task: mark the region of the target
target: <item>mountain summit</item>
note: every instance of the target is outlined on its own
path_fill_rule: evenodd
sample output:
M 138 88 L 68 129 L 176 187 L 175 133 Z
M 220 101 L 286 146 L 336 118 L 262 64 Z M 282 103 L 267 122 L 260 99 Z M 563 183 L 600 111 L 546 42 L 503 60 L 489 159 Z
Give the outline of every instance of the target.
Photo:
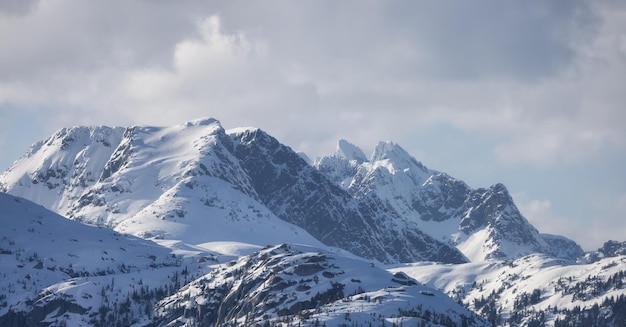
M 487 188 L 472 189 L 467 184 L 444 173 L 429 169 L 394 142 L 379 142 L 369 160 L 357 161 L 342 155 L 318 158 L 313 165 L 353 197 L 362 202 L 378 202 L 389 211 L 395 212 L 396 220 L 411 224 L 443 243 L 454 245 L 470 260 L 499 259 L 512 259 L 532 253 L 542 253 L 566 259 L 575 259 L 584 252 L 575 242 L 565 238 L 541 234 L 522 216 L 504 185 L 497 184 Z M 337 148 L 341 148 L 347 141 L 340 141 Z
M 367 161 L 367 159 L 364 153 L 360 148 L 345 140 L 342 139 L 338 141 L 337 149 L 335 153 L 335 156 L 343 158 L 347 160 L 354 160 L 360 163 Z

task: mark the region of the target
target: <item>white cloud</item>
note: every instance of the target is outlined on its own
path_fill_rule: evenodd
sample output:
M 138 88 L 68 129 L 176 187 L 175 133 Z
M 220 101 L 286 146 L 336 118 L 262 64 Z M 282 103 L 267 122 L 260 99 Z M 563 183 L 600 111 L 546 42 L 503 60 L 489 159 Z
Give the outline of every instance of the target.
M 490 139 L 494 160 L 513 165 L 521 163 L 542 166 L 593 160 L 605 151 L 624 148 L 625 98 L 620 86 L 626 83 L 624 9 L 607 2 L 590 4 L 586 1 L 506 3 L 485 0 L 482 6 L 460 2 L 447 6 L 414 2 L 350 4 L 323 1 L 307 4 L 267 2 L 242 7 L 234 4 L 193 1 L 177 4 L 145 1 L 129 2 L 115 0 L 102 5 L 71 0 L 50 0 L 33 7 L 24 15 L 0 20 L 0 31 L 21 31 L 2 35 L 0 47 L 9 50 L 0 53 L 0 103 L 11 104 L 23 110 L 58 110 L 58 123 L 171 124 L 201 116 L 214 116 L 228 125 L 255 125 L 266 129 L 287 142 L 319 154 L 322 148 L 329 149 L 337 137 L 346 137 L 366 147 L 380 139 L 410 139 L 415 130 L 444 125 Z
M 524 217 L 534 226 L 538 229 L 540 233 L 545 233 L 565 236 L 577 242 L 583 249 L 588 251 L 597 249 L 599 245 L 606 240 L 606 236 L 598 238 L 599 235 L 594 235 L 590 238 L 589 227 L 583 228 L 583 224 L 579 221 L 571 217 L 569 218 L 562 217 L 553 211 L 551 200 L 530 199 L 525 193 L 518 193 L 512 195 L 518 208 Z
M 602 197 L 592 200 L 594 206 L 598 209 L 597 216 L 590 217 L 590 222 L 592 226 L 590 232 L 592 238 L 603 240 L 609 240 L 626 241 L 626 193 L 622 193 L 618 194 L 606 195 Z
M 151 68 L 129 71 L 120 85 L 120 94 L 131 102 L 137 116 L 141 116 L 147 110 L 197 112 L 211 108 L 233 109 L 233 104 L 247 96 L 257 88 L 263 89 L 264 85 L 253 85 L 259 82 L 259 75 L 265 73 L 262 65 L 266 56 L 265 46 L 256 42 L 249 41 L 243 33 L 229 35 L 221 32 L 219 16 L 212 16 L 201 21 L 198 25 L 199 39 L 191 39 L 182 41 L 177 44 L 174 51 L 171 68 Z
M 626 7 L 615 1 L 504 2 L 493 0 L 447 2 L 381 1 L 348 2 L 324 1 L 306 2 L 265 1 L 242 4 L 230 1 L 111 1 L 50 0 L 0 3 L 0 67 L 0 121 L 15 120 L 21 132 L 29 131 L 43 138 L 62 126 L 81 124 L 129 125 L 134 124 L 171 125 L 206 115 L 220 119 L 226 128 L 244 125 L 261 127 L 297 150 L 303 150 L 313 156 L 332 152 L 338 138 L 346 138 L 368 151 L 381 138 L 396 141 L 427 164 L 435 162 L 434 170 L 454 166 L 460 179 L 525 169 L 525 176 L 549 179 L 546 172 L 564 166 L 588 167 L 587 172 L 625 150 L 626 99 Z M 554 208 L 564 202 L 524 199 L 520 208 L 540 230 L 582 237 L 574 222 Z M 12 142 L 5 132 L 0 138 L 4 158 L 18 157 L 28 146 Z M 606 221 L 617 224 L 618 211 L 602 212 L 597 206 L 597 231 L 604 231 Z M 603 206 L 619 209 L 616 200 Z
M 520 211 L 540 232 L 566 236 L 576 241 L 586 250 L 595 250 L 608 240 L 626 241 L 626 224 L 624 223 L 626 215 L 626 194 L 621 194 L 611 197 L 604 197 L 596 200 L 588 199 L 598 210 L 593 214 L 581 220 L 580 217 L 564 217 L 555 212 L 551 200 L 532 199 L 525 193 L 517 193 L 512 195 Z
M 576 221 L 559 216 L 553 212 L 552 203 L 550 200 L 542 199 L 532 199 L 525 193 L 517 193 L 512 195 L 518 208 L 524 217 L 539 230 L 540 233 L 545 233 L 568 236 L 578 242 L 579 242 L 584 238 L 580 234 L 580 226 L 578 226 Z

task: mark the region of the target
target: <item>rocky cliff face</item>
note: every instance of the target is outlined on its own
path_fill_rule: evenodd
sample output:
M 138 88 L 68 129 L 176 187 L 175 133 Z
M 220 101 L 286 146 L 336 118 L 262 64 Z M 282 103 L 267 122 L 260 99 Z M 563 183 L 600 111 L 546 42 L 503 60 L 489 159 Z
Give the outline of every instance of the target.
M 465 262 L 465 257 L 452 247 L 424 233 L 411 222 L 398 219 L 398 213 L 388 208 L 378 198 L 358 199 L 327 179 L 326 176 L 307 164 L 303 159 L 289 148 L 259 129 L 233 130 L 234 153 L 251 179 L 254 188 L 263 203 L 279 217 L 304 229 L 323 243 L 345 249 L 360 256 L 377 259 L 383 262 L 407 262 L 416 259 L 454 263 Z
M 613 240 L 610 240 L 604 243 L 604 245 L 597 251 L 600 253 L 605 257 L 614 257 L 624 255 L 626 255 L 626 241 L 622 242 L 617 241 Z
M 495 325 L 553 323 L 612 325 L 624 319 L 626 244 L 610 240 L 600 250 L 583 255 L 579 245 L 563 236 L 540 234 L 521 214 L 503 184 L 476 189 L 444 173 L 426 167 L 393 142 L 380 142 L 369 160 L 359 148 L 342 139 L 335 154 L 310 162 L 258 128 L 223 129 L 217 120 L 203 119 L 169 127 L 76 127 L 62 129 L 46 140 L 35 144 L 0 177 L 0 277 L 0 326 L 122 325 L 155 326 L 166 324 L 196 325 L 260 323 L 279 326 L 423 324 L 483 326 L 489 323 L 456 304 L 458 300 Z M 25 199 L 31 200 L 71 219 L 63 218 Z M 454 301 L 434 289 L 444 290 Z

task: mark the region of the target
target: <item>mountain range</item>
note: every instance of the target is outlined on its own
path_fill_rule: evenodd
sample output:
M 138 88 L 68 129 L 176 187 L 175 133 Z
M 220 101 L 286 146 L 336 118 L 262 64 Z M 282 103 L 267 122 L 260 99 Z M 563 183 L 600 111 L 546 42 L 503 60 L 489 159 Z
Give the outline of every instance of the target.
M 540 318 L 555 324 L 567 313 L 554 313 L 541 317 L 537 314 L 557 307 L 574 311 L 576 300 L 555 288 L 576 285 L 582 277 L 618 280 L 626 261 L 625 243 L 609 242 L 597 252 L 585 253 L 572 239 L 541 233 L 522 216 L 504 184 L 475 189 L 460 180 L 425 166 L 393 142 L 379 142 L 369 159 L 357 146 L 340 139 L 335 154 L 310 161 L 259 128 L 224 129 L 216 119 L 200 119 L 169 127 L 127 127 L 83 126 L 63 128 L 44 141 L 37 142 L 0 177 L 2 219 L 7 221 L 2 247 L 2 271 L 11 281 L 2 285 L 5 296 L 0 301 L 0 315 L 6 325 L 51 325 L 71 322 L 88 325 L 213 325 L 298 324 L 361 325 L 404 322 L 414 325 L 425 323 L 448 326 L 502 324 L 510 320 L 529 325 Z M 626 294 L 622 285 L 614 285 L 596 292 L 587 292 L 577 309 Z M 518 294 L 532 294 L 538 288 L 540 295 L 524 306 L 515 306 Z M 611 323 L 621 314 L 606 305 Z M 144 275 L 140 292 L 133 272 Z M 514 315 L 520 307 L 526 310 L 524 315 Z M 121 302 L 131 309 L 121 313 Z M 561 279 L 568 271 L 573 278 Z M 86 254 L 76 253 L 79 246 Z

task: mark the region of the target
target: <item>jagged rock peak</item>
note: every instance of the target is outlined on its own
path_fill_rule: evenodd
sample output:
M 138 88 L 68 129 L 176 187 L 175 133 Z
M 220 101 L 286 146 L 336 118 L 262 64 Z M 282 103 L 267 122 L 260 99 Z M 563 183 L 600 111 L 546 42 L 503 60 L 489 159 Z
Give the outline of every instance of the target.
M 354 160 L 358 163 L 366 162 L 367 158 L 364 153 L 360 148 L 344 139 L 340 139 L 338 142 L 336 151 L 335 152 L 335 156 L 343 158 L 349 160 Z
M 494 193 L 500 193 L 507 194 L 509 193 L 508 190 L 504 184 L 500 183 L 497 183 L 489 187 Z
M 398 156 L 409 156 L 409 154 L 397 144 L 391 141 L 379 141 L 375 148 L 370 161 L 376 161 L 388 159 L 392 159 Z
M 254 141 L 259 134 L 262 138 L 265 133 L 261 129 L 254 127 L 237 127 L 226 130 L 226 134 L 230 136 L 235 144 L 244 143 L 248 143 Z
M 601 253 L 606 257 L 612 257 L 620 255 L 626 255 L 626 241 L 622 242 L 617 241 L 613 240 L 608 240 L 610 241 L 605 242 L 603 246 L 597 250 Z
M 66 150 L 74 143 L 78 142 L 79 146 L 83 146 L 83 142 L 97 142 L 109 147 L 111 146 L 110 142 L 114 142 L 111 138 L 115 139 L 115 134 L 124 129 L 120 127 L 94 126 L 75 126 L 73 127 L 62 128 L 58 130 L 50 137 L 44 141 L 33 145 L 32 152 L 38 150 L 40 146 L 57 146 L 62 150 Z
M 371 162 L 382 161 L 387 160 L 394 164 L 396 169 L 404 169 L 409 168 L 414 165 L 419 167 L 422 171 L 426 172 L 427 168 L 423 164 L 417 160 L 399 145 L 393 142 L 389 141 L 380 141 L 375 148 L 370 160 Z

